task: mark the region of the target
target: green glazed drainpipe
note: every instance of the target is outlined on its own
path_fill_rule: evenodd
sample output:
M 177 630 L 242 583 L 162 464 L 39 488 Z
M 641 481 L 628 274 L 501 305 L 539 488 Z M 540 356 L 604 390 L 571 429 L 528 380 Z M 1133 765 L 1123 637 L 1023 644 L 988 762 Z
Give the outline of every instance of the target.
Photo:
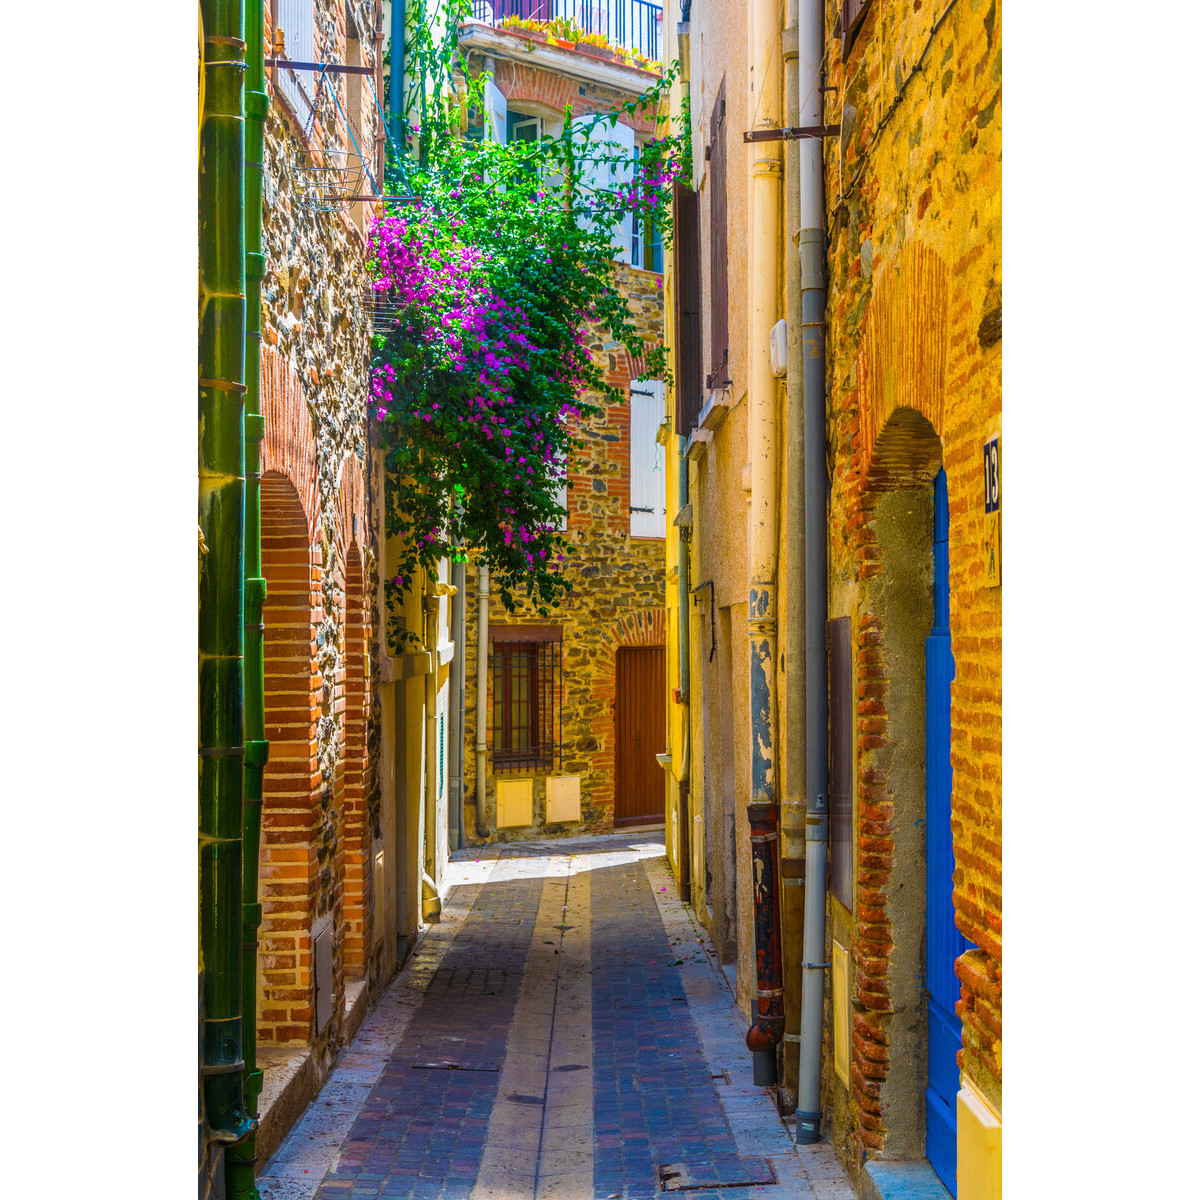
M 270 102 L 265 88 L 264 37 L 264 0 L 246 0 L 244 16 L 246 49 L 245 110 L 244 236 L 246 249 L 245 394 L 245 492 L 244 615 L 245 660 L 244 697 L 245 762 L 242 813 L 243 870 L 241 911 L 243 1076 L 245 1108 L 257 1120 L 263 1076 L 256 1063 L 257 971 L 258 930 L 263 916 L 257 890 L 264 772 L 269 750 L 265 728 L 265 695 L 262 610 L 267 592 L 261 561 L 261 442 L 266 429 L 260 401 L 261 338 L 261 282 L 265 274 L 265 258 L 262 252 L 262 199 L 264 128 Z M 255 1132 L 226 1153 L 226 1194 L 229 1200 L 260 1200 L 255 1183 L 257 1160 Z
M 204 975 L 201 1073 L 207 1131 L 214 1142 L 229 1144 L 242 1140 L 255 1126 L 243 1105 L 240 924 L 242 875 L 243 703 L 243 624 L 242 605 L 244 471 L 243 422 L 245 286 L 245 248 L 242 216 L 244 51 L 241 0 L 201 0 L 205 38 L 205 96 L 198 181 L 200 282 L 198 428 L 199 525 L 207 550 L 200 561 L 198 623 L 200 939 Z

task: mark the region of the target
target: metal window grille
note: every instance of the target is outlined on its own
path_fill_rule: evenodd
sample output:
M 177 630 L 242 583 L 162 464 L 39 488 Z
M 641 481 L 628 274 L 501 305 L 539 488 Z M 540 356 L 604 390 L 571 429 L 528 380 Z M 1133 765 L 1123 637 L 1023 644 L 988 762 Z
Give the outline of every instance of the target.
M 492 724 L 491 751 L 494 770 L 553 769 L 560 759 L 562 689 L 561 670 L 561 629 L 554 640 L 511 640 L 503 634 L 493 640 L 490 659 L 492 695 Z
M 661 58 L 663 7 L 644 0 L 473 0 L 472 13 L 475 20 L 491 25 L 499 25 L 508 17 L 548 21 L 557 18 L 569 18 L 586 33 L 601 33 L 612 44 L 636 51 L 652 62 Z

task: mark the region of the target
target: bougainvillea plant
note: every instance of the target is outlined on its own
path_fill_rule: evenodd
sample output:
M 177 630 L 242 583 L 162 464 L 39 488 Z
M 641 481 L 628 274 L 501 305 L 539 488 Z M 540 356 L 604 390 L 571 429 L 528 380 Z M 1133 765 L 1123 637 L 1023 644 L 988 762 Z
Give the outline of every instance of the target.
M 448 21 L 431 21 L 427 0 L 417 0 L 406 61 L 425 66 L 405 133 L 411 149 L 389 179 L 389 191 L 407 189 L 414 199 L 377 220 L 368 238 L 373 285 L 395 315 L 377 331 L 370 406 L 387 471 L 386 532 L 402 540 L 398 573 L 386 582 L 391 639 L 396 646 L 417 636 L 403 627 L 401 600 L 418 567 L 435 573 L 439 559 L 468 555 L 489 567 L 493 586 L 510 612 L 520 590 L 545 614 L 572 585 L 565 565 L 572 548 L 561 531 L 560 489 L 579 442 L 580 423 L 609 404 L 625 400 L 588 351 L 589 330 L 603 329 L 605 338 L 646 359 L 649 374 L 665 375 L 663 347 L 644 343 L 616 280 L 613 233 L 631 212 L 669 234 L 670 190 L 679 166 L 677 138 L 658 139 L 633 162 L 605 137 L 617 113 L 574 119 L 568 109 L 561 137 L 503 144 L 487 127 L 483 77 L 466 77 L 456 70 L 457 24 L 468 12 L 467 0 L 449 0 Z M 663 83 L 624 110 L 657 114 L 672 72 Z

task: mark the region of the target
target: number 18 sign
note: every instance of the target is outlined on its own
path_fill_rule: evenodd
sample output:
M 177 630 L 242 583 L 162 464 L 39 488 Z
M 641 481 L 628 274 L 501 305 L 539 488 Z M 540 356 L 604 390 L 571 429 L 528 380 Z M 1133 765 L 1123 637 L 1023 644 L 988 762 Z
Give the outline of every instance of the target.
M 1001 583 L 1000 512 L 1000 440 L 997 436 L 984 443 L 984 485 L 985 489 L 984 526 L 985 587 L 998 587 Z

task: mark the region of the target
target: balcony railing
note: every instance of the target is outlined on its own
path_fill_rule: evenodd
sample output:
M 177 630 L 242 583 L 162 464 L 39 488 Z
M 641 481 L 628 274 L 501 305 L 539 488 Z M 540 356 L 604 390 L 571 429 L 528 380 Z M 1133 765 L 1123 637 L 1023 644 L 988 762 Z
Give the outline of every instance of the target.
M 662 6 L 642 0 L 473 0 L 473 15 L 476 20 L 497 27 L 507 18 L 512 17 L 548 22 L 557 18 L 570 20 L 587 34 L 603 34 L 611 46 L 619 46 L 638 53 L 648 60 L 657 61 L 661 59 Z

